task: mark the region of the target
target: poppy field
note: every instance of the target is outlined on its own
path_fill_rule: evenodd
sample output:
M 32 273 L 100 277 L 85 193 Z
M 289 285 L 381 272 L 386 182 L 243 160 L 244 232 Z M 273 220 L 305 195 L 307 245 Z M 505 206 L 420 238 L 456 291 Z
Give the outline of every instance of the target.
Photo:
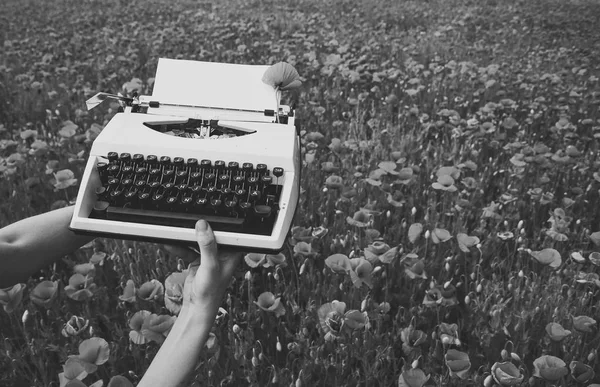
M 88 112 L 84 101 L 97 92 L 150 95 L 158 58 L 269 65 L 284 61 L 296 67 L 303 86 L 283 93 L 282 102 L 295 108 L 301 131 L 303 167 L 299 208 L 285 249 L 278 255 L 248 253 L 232 282 L 190 386 L 600 386 L 599 346 L 600 292 L 600 36 L 597 25 L 600 4 L 591 0 L 448 0 L 364 1 L 330 0 L 118 1 L 7 1 L 0 16 L 2 47 L 0 51 L 0 226 L 73 203 L 92 142 L 120 107 L 110 100 Z M 148 367 L 179 313 L 186 263 L 157 244 L 98 238 L 20 284 L 0 290 L 0 386 L 135 386 Z

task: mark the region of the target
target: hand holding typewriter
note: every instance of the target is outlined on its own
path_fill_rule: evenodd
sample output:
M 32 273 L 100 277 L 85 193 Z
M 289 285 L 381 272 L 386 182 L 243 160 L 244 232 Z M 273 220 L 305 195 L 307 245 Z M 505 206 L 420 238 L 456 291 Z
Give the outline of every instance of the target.
M 168 336 L 138 386 L 154 385 L 167 386 L 176 386 L 185 381 L 197 362 L 198 355 L 205 344 L 227 287 L 235 270 L 241 259 L 242 253 L 224 249 L 219 251 L 212 229 L 206 221 L 201 220 L 196 223 L 196 234 L 201 257 L 190 265 L 190 270 L 185 282 L 183 294 L 183 305 L 179 315 Z M 165 372 L 165 368 L 169 368 L 169 372 Z

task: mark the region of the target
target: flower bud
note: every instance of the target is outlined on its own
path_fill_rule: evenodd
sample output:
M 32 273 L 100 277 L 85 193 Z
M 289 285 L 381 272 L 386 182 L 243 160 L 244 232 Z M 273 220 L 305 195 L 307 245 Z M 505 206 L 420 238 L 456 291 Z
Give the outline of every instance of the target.
M 300 268 L 299 273 L 299 275 L 301 275 L 305 273 L 306 269 L 306 265 L 307 264 L 303 263 Z
M 415 208 L 414 206 L 411 210 L 412 217 L 413 216 L 415 216 L 417 212 L 416 206 Z
M 523 220 L 521 220 L 518 222 L 517 229 L 521 229 L 523 228 L 523 224 L 524 224 Z
M 488 375 L 485 379 L 483 384 L 484 386 L 485 387 L 491 387 L 494 383 L 493 384 L 493 379 L 492 375 Z
M 516 353 L 512 352 L 511 351 L 510 355 L 512 359 L 518 362 L 521 362 L 521 359 Z
M 505 349 L 504 348 L 501 352 L 501 357 L 504 361 L 508 360 L 509 354 L 507 350 Z
M 276 348 L 277 351 L 280 352 L 282 351 L 282 346 L 279 340 L 280 339 L 277 339 Z
M 476 288 L 476 292 L 479 293 L 481 293 L 483 289 L 482 285 L 483 284 L 479 283 Z
M 252 364 L 254 368 L 258 367 L 259 363 L 258 357 L 254 356 L 252 358 Z
M 247 271 L 245 275 L 245 280 L 247 281 L 251 281 L 252 277 L 252 273 L 249 271 Z
M 233 332 L 238 335 L 240 334 L 242 330 L 241 329 L 239 326 L 240 325 L 234 324 L 232 330 L 233 328 Z
M 519 279 L 520 278 L 523 278 L 524 277 L 524 273 L 523 270 L 520 270 L 518 274 Z
M 587 359 L 589 363 L 593 362 L 595 360 L 597 355 L 596 350 L 593 350 L 588 354 Z
M 466 295 L 464 299 L 465 305 L 468 305 L 469 304 L 471 300 L 469 295 Z
M 417 359 L 413 361 L 411 365 L 412 369 L 414 369 L 418 368 L 419 364 L 419 359 Z
M 424 234 L 425 239 L 429 239 L 430 235 L 430 231 L 428 230 L 426 230 L 425 235 Z
M 22 323 L 25 324 L 26 324 L 27 321 L 29 316 L 29 310 L 26 309 L 22 316 Z

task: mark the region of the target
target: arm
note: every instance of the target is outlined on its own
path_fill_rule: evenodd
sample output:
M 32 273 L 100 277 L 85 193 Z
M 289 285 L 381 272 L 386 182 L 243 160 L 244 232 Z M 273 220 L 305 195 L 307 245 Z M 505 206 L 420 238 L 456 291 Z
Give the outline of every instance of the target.
M 0 288 L 8 287 L 20 282 L 25 282 L 31 275 L 67 254 L 72 252 L 93 239 L 87 236 L 78 236 L 68 229 L 73 212 L 73 207 L 67 207 L 24 219 L 0 229 Z
M 196 231 L 202 262 L 198 260 L 191 265 L 184 287 L 182 309 L 168 336 L 137 387 L 154 386 L 179 386 L 187 380 L 197 363 L 199 355 L 206 342 L 222 300 L 231 278 L 241 258 L 242 254 L 238 252 L 224 251 L 217 251 L 217 245 L 212 231 L 207 222 L 201 220 L 196 225 Z

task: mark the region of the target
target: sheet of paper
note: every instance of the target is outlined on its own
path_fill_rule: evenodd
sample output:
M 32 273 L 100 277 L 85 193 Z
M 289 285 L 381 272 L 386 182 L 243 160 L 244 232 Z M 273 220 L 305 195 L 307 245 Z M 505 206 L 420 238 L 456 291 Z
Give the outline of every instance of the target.
M 262 76 L 269 66 L 244 65 L 169 59 L 161 58 L 158 64 L 152 98 L 162 103 L 184 105 L 202 106 L 231 109 L 242 109 L 263 111 L 267 109 L 276 110 L 277 104 L 275 90 L 262 82 Z

